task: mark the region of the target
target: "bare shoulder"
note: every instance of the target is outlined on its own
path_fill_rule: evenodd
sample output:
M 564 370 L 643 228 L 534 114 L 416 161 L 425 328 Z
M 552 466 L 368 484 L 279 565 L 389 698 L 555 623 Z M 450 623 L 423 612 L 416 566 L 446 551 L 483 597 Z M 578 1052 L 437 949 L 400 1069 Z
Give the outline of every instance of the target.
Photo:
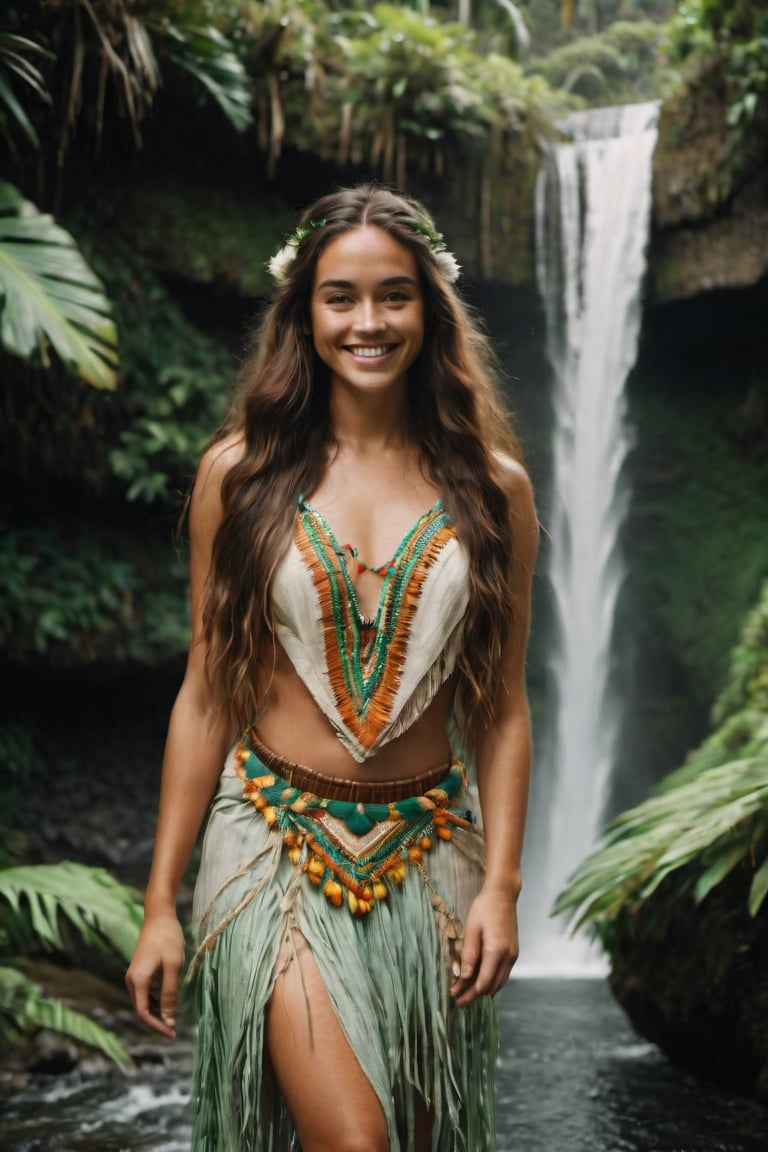
M 195 487 L 202 489 L 209 485 L 219 489 L 224 479 L 233 466 L 242 459 L 245 448 L 244 435 L 240 432 L 233 432 L 228 436 L 210 446 L 201 457 L 196 476 Z
M 520 462 L 507 455 L 496 454 L 496 479 L 505 493 L 510 504 L 510 511 L 519 515 L 533 514 L 535 520 L 535 505 L 533 489 L 528 473 Z
M 515 550 L 518 559 L 525 558 L 532 564 L 538 548 L 539 534 L 539 524 L 536 511 L 533 487 L 529 475 L 522 464 L 511 457 L 499 454 L 497 458 L 497 479 L 508 500 Z
M 193 525 L 217 525 L 221 518 L 221 486 L 230 469 L 241 460 L 244 452 L 244 441 L 242 433 L 236 432 L 213 444 L 205 451 L 199 463 L 190 501 L 190 517 Z

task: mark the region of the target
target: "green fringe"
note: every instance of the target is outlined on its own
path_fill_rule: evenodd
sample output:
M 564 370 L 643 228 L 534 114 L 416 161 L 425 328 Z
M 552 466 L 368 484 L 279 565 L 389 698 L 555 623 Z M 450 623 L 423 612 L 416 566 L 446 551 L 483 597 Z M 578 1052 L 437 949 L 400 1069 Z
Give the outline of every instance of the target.
M 264 1010 L 272 991 L 278 950 L 289 925 L 308 941 L 343 1030 L 381 1102 L 387 1122 L 392 1152 L 412 1152 L 415 1103 L 420 1095 L 434 1114 L 432 1152 L 494 1152 L 494 1077 L 498 1043 L 497 1019 L 494 1001 L 486 997 L 464 1009 L 455 1009 L 449 996 L 450 960 L 447 941 L 438 931 L 428 889 L 417 869 L 410 872 L 403 885 L 386 900 L 378 901 L 363 920 L 332 907 L 318 889 L 299 881 L 283 856 L 279 862 L 273 882 L 266 883 L 202 955 L 196 982 L 199 1022 L 193 1092 L 194 1126 L 192 1152 L 291 1152 L 294 1131 L 280 1095 L 263 1074 Z M 431 861 L 432 882 L 438 884 L 438 859 Z M 439 846 L 438 852 L 456 850 L 451 844 Z

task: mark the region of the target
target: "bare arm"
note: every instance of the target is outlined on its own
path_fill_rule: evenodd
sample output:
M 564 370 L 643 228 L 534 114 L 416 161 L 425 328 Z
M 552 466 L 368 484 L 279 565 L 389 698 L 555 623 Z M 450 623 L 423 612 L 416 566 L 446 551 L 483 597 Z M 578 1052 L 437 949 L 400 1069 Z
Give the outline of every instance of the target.
M 208 452 L 201 462 L 190 505 L 190 587 L 192 611 L 192 635 L 184 680 L 172 709 L 163 763 L 158 819 L 152 865 L 145 900 L 145 919 L 133 959 L 125 976 L 137 1016 L 152 1029 L 169 1038 L 174 1036 L 176 999 L 183 958 L 183 933 L 176 915 L 176 895 L 233 736 L 226 715 L 214 716 L 213 703 L 205 675 L 205 648 L 202 636 L 202 607 L 204 587 L 210 565 L 213 541 L 222 516 L 220 482 L 233 461 L 234 447 L 218 445 Z M 160 979 L 159 1015 L 150 1005 L 150 987 Z
M 510 465 L 504 474 L 512 517 L 514 557 L 511 577 L 516 615 L 503 657 L 502 672 L 492 725 L 482 734 L 477 747 L 477 775 L 486 844 L 486 877 L 482 888 L 471 908 L 466 922 L 461 974 L 451 990 L 458 1005 L 465 1006 L 481 995 L 494 994 L 504 985 L 518 956 L 517 901 L 521 888 L 521 860 L 528 799 L 531 749 L 530 722 L 525 683 L 525 655 L 530 623 L 531 585 L 538 543 L 538 528 L 530 482 L 520 465 Z

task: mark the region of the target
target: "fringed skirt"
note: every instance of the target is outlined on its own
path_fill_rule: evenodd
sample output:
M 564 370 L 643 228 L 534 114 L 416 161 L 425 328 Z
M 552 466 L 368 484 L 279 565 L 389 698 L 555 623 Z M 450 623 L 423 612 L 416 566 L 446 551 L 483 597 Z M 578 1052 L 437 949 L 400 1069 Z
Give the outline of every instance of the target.
M 198 1033 L 193 1095 L 194 1130 L 192 1152 L 289 1152 L 295 1145 L 293 1127 L 281 1097 L 264 1068 L 264 1017 L 276 978 L 302 938 L 311 949 L 341 1028 L 381 1103 L 393 1152 L 408 1152 L 413 1146 L 413 1119 L 419 1096 L 433 1114 L 432 1147 L 435 1152 L 491 1152 L 494 1148 L 494 1073 L 498 1043 L 495 1004 L 488 996 L 458 1010 L 448 992 L 458 971 L 466 913 L 483 880 L 484 846 L 459 760 L 418 778 L 381 785 L 336 780 L 278 759 L 248 733 L 228 756 L 210 812 L 195 895 L 194 915 L 199 945 L 191 966 L 198 1004 Z

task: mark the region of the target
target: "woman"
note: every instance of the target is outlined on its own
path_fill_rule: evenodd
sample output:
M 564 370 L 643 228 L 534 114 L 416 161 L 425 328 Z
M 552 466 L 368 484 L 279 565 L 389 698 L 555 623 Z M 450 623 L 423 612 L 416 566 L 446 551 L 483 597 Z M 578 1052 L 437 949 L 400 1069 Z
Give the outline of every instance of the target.
M 175 911 L 176 892 L 214 789 L 195 896 L 199 1030 L 193 1103 L 195 1152 L 274 1152 L 300 1144 L 303 1152 L 400 1149 L 491 1150 L 496 1027 L 492 997 L 506 982 L 518 952 L 516 914 L 531 742 L 523 671 L 537 534 L 531 488 L 494 395 L 487 342 L 473 326 L 453 287 L 459 269 L 421 205 L 378 187 L 361 186 L 320 199 L 270 266 L 280 284 L 242 377 L 241 399 L 201 461 L 190 501 L 192 639 L 186 676 L 173 709 L 164 763 L 157 837 L 142 934 L 126 979 L 140 1019 L 170 1038 L 184 947 Z M 160 978 L 159 1010 L 150 1006 L 150 985 Z

